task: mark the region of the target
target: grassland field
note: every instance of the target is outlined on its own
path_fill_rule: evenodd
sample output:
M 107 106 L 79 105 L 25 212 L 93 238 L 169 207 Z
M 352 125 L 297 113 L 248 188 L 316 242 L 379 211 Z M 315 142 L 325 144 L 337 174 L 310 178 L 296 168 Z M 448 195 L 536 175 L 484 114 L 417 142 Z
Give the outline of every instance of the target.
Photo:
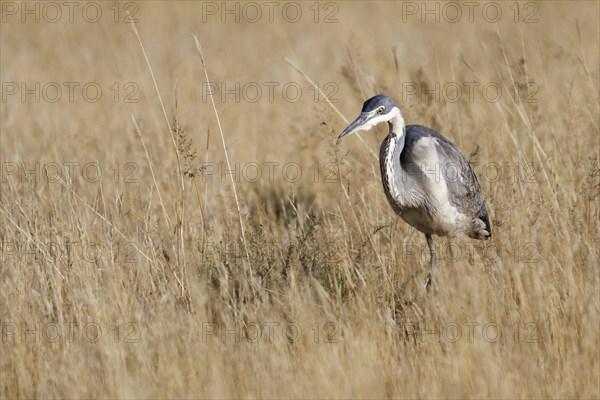
M 0 24 L 0 321 L 0 397 L 11 398 L 600 398 L 600 34 L 598 1 L 395 2 L 347 1 L 313 2 L 1 2 Z M 434 238 L 442 256 L 437 291 L 424 292 L 429 256 L 424 236 L 397 217 L 387 203 L 380 179 L 378 153 L 386 126 L 339 141 L 336 137 L 359 112 L 364 100 L 379 92 L 396 99 L 407 123 L 427 125 L 443 133 L 466 155 L 479 178 L 490 214 L 494 237 L 488 240 Z

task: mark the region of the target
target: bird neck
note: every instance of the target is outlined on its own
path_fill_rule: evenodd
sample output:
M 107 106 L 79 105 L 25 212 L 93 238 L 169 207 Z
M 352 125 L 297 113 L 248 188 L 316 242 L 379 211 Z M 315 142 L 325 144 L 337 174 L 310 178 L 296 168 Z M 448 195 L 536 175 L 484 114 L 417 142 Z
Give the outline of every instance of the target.
M 405 208 L 413 205 L 415 197 L 411 192 L 406 190 L 412 178 L 403 167 L 401 160 L 401 155 L 405 145 L 406 131 L 406 127 L 403 119 L 399 111 L 394 110 L 395 114 L 388 122 L 389 126 L 389 134 L 384 140 L 380 149 L 380 162 L 382 182 L 387 199 L 394 210 L 399 214 Z
M 395 139 L 403 138 L 405 134 L 406 126 L 403 117 L 398 107 L 394 107 L 392 117 L 388 122 L 390 135 L 394 136 Z
M 406 173 L 402 167 L 400 158 L 404 145 L 405 139 L 404 128 L 396 130 L 390 120 L 390 134 L 383 140 L 380 150 L 380 161 L 381 175 L 384 191 L 389 202 L 393 209 L 397 212 L 401 211 L 403 204 L 398 200 L 403 197 L 397 182 L 406 182 L 405 177 Z

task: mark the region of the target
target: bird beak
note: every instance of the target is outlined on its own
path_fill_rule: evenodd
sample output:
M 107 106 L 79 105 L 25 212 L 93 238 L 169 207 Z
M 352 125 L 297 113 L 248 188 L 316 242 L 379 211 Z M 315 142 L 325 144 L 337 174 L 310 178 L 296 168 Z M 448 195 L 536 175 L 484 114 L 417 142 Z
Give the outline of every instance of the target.
M 359 115 L 359 117 L 354 120 L 339 136 L 338 139 L 342 139 L 341 138 L 357 132 L 362 130 L 362 126 L 370 119 L 371 115 L 366 112 L 364 112 Z

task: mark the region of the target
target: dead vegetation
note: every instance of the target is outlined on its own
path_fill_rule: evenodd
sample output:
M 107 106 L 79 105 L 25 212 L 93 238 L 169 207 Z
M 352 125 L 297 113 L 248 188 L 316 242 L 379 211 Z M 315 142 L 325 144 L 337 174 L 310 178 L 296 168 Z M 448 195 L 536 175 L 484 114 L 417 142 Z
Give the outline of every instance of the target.
M 315 24 L 309 17 L 298 22 L 222 23 L 218 17 L 200 25 L 202 3 L 168 5 L 140 2 L 137 29 L 148 56 L 147 64 L 131 26 L 106 19 L 97 24 L 58 22 L 44 35 L 45 24 L 2 23 L 2 82 L 67 82 L 96 82 L 103 92 L 98 102 L 90 102 L 77 93 L 72 103 L 64 95 L 56 103 L 8 95 L 1 108 L 0 303 L 2 326 L 0 394 L 4 397 L 269 398 L 452 398 L 599 397 L 599 198 L 598 3 L 540 3 L 536 23 L 514 23 L 507 4 L 502 3 L 507 17 L 495 24 L 484 21 L 424 24 L 417 18 L 400 24 L 401 3 L 377 7 L 368 3 L 339 3 L 338 24 Z M 393 215 L 381 188 L 377 157 L 382 130 L 339 145 L 335 139 L 345 122 L 357 114 L 364 97 L 382 90 L 400 102 L 406 122 L 429 125 L 447 135 L 473 162 L 489 207 L 495 236 L 488 242 L 458 241 L 452 261 L 442 240 L 442 281 L 437 293 L 427 296 L 421 288 L 427 274 L 427 247 L 421 235 Z M 240 83 L 240 99 L 215 93 L 213 110 L 203 70 L 215 82 Z M 302 96 L 295 103 L 280 90 L 287 82 L 302 88 Z M 204 64 L 198 59 L 192 33 L 196 33 L 203 47 Z M 256 87 L 263 88 L 258 101 L 249 101 Z M 293 59 L 306 77 L 282 60 Z M 265 82 L 275 82 L 272 102 Z

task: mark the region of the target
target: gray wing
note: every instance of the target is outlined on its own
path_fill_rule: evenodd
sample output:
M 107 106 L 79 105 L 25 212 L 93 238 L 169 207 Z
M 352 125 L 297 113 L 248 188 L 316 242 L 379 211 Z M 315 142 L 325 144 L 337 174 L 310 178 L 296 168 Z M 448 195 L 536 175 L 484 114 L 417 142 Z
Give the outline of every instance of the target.
M 427 137 L 435 143 L 435 147 L 440 164 L 435 171 L 441 177 L 445 180 L 448 188 L 448 197 L 452 205 L 465 215 L 472 218 L 481 220 L 485 225 L 488 235 L 491 236 L 491 229 L 487 210 L 477 178 L 473 170 L 467 160 L 451 142 L 436 131 L 421 125 L 408 125 L 406 128 L 405 149 L 414 149 L 420 139 Z M 401 163 L 419 163 L 420 160 L 411 159 L 411 151 L 402 153 Z

